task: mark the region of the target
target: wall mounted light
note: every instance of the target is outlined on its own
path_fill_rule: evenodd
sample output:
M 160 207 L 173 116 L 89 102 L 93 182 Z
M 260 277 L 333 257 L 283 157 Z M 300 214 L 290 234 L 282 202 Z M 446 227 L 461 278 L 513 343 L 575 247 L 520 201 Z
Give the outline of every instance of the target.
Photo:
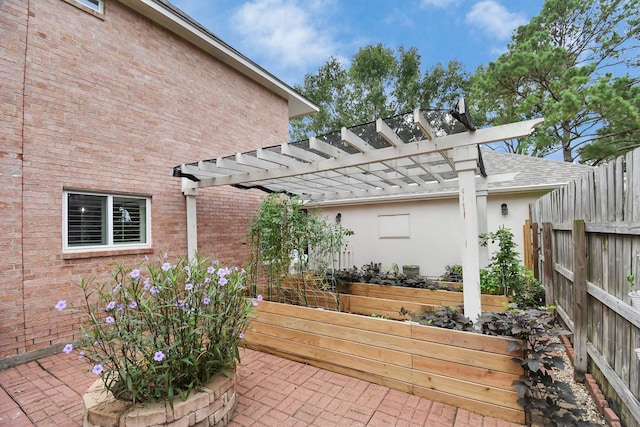
M 504 204 L 501 204 L 501 214 L 504 216 L 508 215 L 508 207 L 506 203 L 502 203 Z
M 338 213 L 335 218 L 335 222 L 338 224 L 342 223 L 341 222 L 341 217 L 342 217 L 341 213 Z

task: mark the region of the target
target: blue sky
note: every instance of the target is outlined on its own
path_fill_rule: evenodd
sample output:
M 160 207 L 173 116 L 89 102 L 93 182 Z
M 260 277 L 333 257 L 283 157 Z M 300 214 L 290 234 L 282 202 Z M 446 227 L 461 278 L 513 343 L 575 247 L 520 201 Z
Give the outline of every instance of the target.
M 540 11 L 544 0 L 407 0 L 403 1 L 371 0 L 171 0 L 174 4 L 206 27 L 224 41 L 289 85 L 302 84 L 305 74 L 314 73 L 331 55 L 340 58 L 347 64 L 360 47 L 380 43 L 392 49 L 416 47 L 421 56 L 423 68 L 456 59 L 462 62 L 470 72 L 478 66 L 494 60 L 505 50 L 513 30 L 518 26 L 526 23 Z

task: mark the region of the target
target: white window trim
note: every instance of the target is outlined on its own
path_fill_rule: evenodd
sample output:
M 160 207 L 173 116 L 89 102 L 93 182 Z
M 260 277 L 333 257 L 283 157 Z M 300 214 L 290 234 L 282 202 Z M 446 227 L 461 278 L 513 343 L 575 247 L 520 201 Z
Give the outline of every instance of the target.
M 101 14 L 104 13 L 104 0 L 97 0 L 97 5 L 93 4 L 91 1 L 75 0 L 78 3 L 96 12 Z
M 78 253 L 102 251 L 131 250 L 129 249 L 147 249 L 152 247 L 151 201 L 151 197 L 147 196 L 117 193 L 89 192 L 85 191 L 63 190 L 63 213 L 62 217 L 63 247 L 63 253 Z M 68 194 L 77 194 L 107 197 L 107 231 L 107 244 L 103 245 L 71 246 L 68 245 Z M 135 199 L 145 200 L 146 220 L 146 243 L 118 244 L 113 243 L 113 197 L 123 197 Z

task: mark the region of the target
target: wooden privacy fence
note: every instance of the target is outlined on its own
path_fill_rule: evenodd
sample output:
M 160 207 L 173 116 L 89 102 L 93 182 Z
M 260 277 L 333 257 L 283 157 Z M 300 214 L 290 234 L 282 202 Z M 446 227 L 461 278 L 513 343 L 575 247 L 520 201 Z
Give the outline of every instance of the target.
M 539 278 L 544 282 L 548 304 L 556 305 L 558 316 L 573 333 L 576 376 L 579 380 L 587 371 L 593 375 L 625 425 L 640 425 L 640 361 L 633 350 L 640 347 L 640 308 L 632 307 L 628 296 L 629 286 L 625 276 L 633 274 L 637 285 L 640 275 L 640 148 L 598 168 L 579 179 L 542 197 L 530 205 L 532 231 L 532 254 L 536 254 L 539 270 Z

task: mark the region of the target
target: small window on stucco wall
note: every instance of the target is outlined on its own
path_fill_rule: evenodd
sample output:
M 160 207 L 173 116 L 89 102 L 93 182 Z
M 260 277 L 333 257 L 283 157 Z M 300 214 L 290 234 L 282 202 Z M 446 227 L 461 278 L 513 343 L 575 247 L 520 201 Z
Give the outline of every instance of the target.
M 398 238 L 410 238 L 410 214 L 398 214 L 394 215 L 378 215 L 378 228 L 379 238 L 383 239 Z

